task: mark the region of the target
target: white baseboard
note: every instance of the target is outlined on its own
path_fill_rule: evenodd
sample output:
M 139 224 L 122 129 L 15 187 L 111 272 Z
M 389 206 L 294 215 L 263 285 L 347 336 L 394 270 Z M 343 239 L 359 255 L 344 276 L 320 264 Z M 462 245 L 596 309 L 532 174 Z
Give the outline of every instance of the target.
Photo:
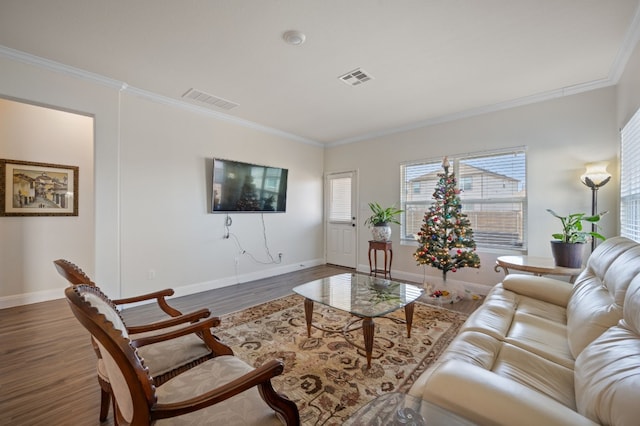
M 64 298 L 64 286 L 59 289 L 40 291 L 38 292 L 26 293 L 15 295 L 0 297 L 0 309 L 2 309 L 31 304 Z
M 464 281 L 449 279 L 447 279 L 447 283 L 454 285 L 461 285 L 467 290 L 474 294 L 485 296 L 492 287 L 482 284 Z M 416 283 L 422 283 L 425 277 L 421 274 L 417 274 L 393 270 L 393 279 L 404 280 Z M 369 265 L 360 264 L 357 269 L 359 272 L 368 273 L 370 272 Z
M 284 265 L 261 271 L 229 277 L 178 287 L 173 287 L 175 293 L 173 297 L 185 296 L 201 292 L 243 283 L 301 270 L 325 264 L 324 259 L 313 259 L 307 261 Z M 51 290 L 0 297 L 0 309 L 8 308 L 42 302 L 64 298 L 64 286 L 59 289 Z M 127 305 L 127 308 L 146 303 L 151 303 L 151 301 Z
M 271 277 L 301 270 L 325 264 L 324 259 L 315 259 L 293 264 L 284 265 L 263 271 L 258 271 L 251 273 L 243 274 L 236 276 L 198 283 L 180 287 L 174 287 L 175 292 L 174 297 L 180 296 L 184 296 L 215 289 Z

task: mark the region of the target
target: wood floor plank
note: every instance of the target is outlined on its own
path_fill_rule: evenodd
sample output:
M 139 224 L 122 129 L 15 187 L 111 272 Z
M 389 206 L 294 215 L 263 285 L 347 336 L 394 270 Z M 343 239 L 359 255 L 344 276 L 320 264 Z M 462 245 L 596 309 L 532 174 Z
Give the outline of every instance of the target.
M 0 425 L 38 426 L 43 425 L 99 425 L 100 392 L 96 376 L 96 358 L 90 344 L 89 335 L 72 314 L 65 299 L 50 301 L 0 310 Z M 201 308 L 210 308 L 215 315 L 223 315 L 291 294 L 294 286 L 324 277 L 352 270 L 330 265 L 324 265 L 291 273 L 195 294 L 171 299 L 171 304 L 186 312 Z M 123 310 L 123 315 L 128 324 L 132 324 L 160 319 L 162 315 L 154 307 L 146 305 Z M 464 300 L 446 308 L 466 313 L 472 312 L 482 301 Z M 109 417 L 102 425 L 109 426 L 114 424 L 111 409 Z

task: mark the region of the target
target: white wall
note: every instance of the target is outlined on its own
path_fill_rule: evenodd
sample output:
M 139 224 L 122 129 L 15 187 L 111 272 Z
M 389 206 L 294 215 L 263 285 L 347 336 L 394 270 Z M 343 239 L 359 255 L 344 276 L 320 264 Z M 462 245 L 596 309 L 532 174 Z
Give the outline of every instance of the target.
M 617 95 L 618 99 L 617 108 L 617 125 L 620 130 L 640 107 L 640 44 L 638 44 L 631 56 L 617 86 Z
M 308 265 L 323 263 L 322 228 L 322 148 L 287 140 L 251 129 L 220 121 L 195 113 L 128 95 L 122 97 L 121 152 L 122 283 L 124 296 L 160 288 L 189 286 L 189 291 L 206 289 L 299 269 L 301 264 Z M 286 213 L 232 214 L 231 238 L 223 239 L 226 214 L 210 214 L 212 157 L 224 158 L 289 169 Z M 270 262 L 263 237 L 265 231 L 270 252 L 276 260 L 280 251 L 284 254 L 282 264 L 263 264 L 254 262 L 249 253 L 261 262 Z M 156 275 L 153 280 L 148 280 L 150 271 Z M 242 255 L 239 246 L 248 253 Z
M 82 112 L 95 117 L 93 157 L 100 158 L 99 164 L 82 164 L 80 176 L 84 181 L 84 175 L 93 180 L 93 210 L 83 209 L 81 219 L 87 217 L 95 222 L 94 229 L 87 232 L 80 228 L 78 237 L 92 249 L 88 252 L 75 244 L 75 240 L 67 234 L 57 234 L 58 240 L 65 245 L 60 253 L 88 263 L 82 265 L 87 272 L 104 282 L 107 291 L 115 291 L 118 272 L 118 224 L 117 210 L 113 206 L 117 205 L 117 193 L 118 89 L 106 84 L 96 84 L 63 72 L 54 71 L 30 64 L 21 58 L 14 59 L 11 55 L 0 54 L 0 96 L 26 100 L 41 105 L 50 105 L 59 109 Z M 62 297 L 66 282 L 56 272 L 51 262 L 59 256 L 41 253 L 37 256 L 30 254 L 24 268 L 39 271 L 37 278 L 30 276 L 28 282 L 18 268 L 23 267 L 13 263 L 0 269 L 0 307 L 5 307 Z M 41 243 L 40 236 L 20 235 L 16 240 L 5 237 L 15 232 L 16 219 L 3 217 L 0 221 L 5 227 L 2 231 L 0 243 L 4 250 L 11 250 L 12 246 L 27 246 Z M 17 141 L 3 138 L 0 142 L 3 159 L 8 151 L 15 152 L 16 147 L 9 147 Z M 18 149 L 31 149 L 30 144 Z M 66 150 L 65 146 L 59 146 L 55 149 Z M 50 156 L 43 162 L 52 162 Z M 48 141 L 38 141 L 44 145 Z M 39 221 L 37 217 L 28 219 Z M 81 201 L 84 193 L 79 195 Z
M 18 263 L 4 262 L 0 271 L 0 308 L 62 297 L 66 283 L 56 272 L 51 262 L 58 257 L 65 257 L 81 266 L 112 297 L 128 296 L 171 286 L 180 294 L 231 284 L 299 269 L 323 262 L 322 213 L 323 148 L 292 141 L 275 133 L 264 132 L 219 120 L 208 114 L 139 98 L 120 83 L 7 50 L 0 52 L 0 95 L 95 116 L 95 144 L 93 148 L 93 164 L 81 164 L 81 186 L 87 183 L 94 188 L 94 209 L 82 208 L 81 218 L 95 221 L 94 227 L 76 229 L 80 244 L 66 233 L 54 234 L 59 243 L 53 251 L 31 251 Z M 278 265 L 255 264 L 245 255 L 239 255 L 233 239 L 223 240 L 224 215 L 207 213 L 211 160 L 215 156 L 289 168 L 288 213 L 264 215 L 269 247 L 273 254 L 284 253 L 283 262 Z M 257 214 L 234 215 L 231 230 L 246 251 L 262 261 L 266 260 L 261 216 Z M 0 218 L 2 254 L 10 252 L 13 247 L 32 247 L 42 242 L 41 235 L 20 233 L 21 221 L 34 220 L 46 223 L 40 218 Z M 32 141 L 18 147 L 18 141 L 2 138 L 0 158 L 11 158 L 18 148 L 36 153 L 41 148 Z M 64 140 L 54 149 L 64 152 L 72 147 Z M 48 155 L 45 159 L 25 158 L 33 161 L 56 162 Z M 152 268 L 155 272 L 155 279 L 147 279 Z M 22 270 L 39 272 L 25 275 Z
M 78 207 L 79 216 L 62 216 L 0 217 L 0 233 L 2 240 L 0 247 L 0 268 L 2 279 L 0 290 L 4 296 L 28 293 L 45 294 L 58 281 L 50 279 L 53 268 L 52 260 L 62 257 L 75 258 L 78 262 L 92 266 L 94 257 L 94 240 L 85 236 L 93 235 L 94 225 L 93 134 L 93 118 L 86 116 L 18 102 L 0 98 L 0 158 L 22 161 L 79 166 Z
M 65 67 L 40 66 L 40 59 L 5 51 L 0 51 L 0 95 L 94 116 L 94 231 L 82 230 L 82 244 L 63 240 L 59 256 L 40 251 L 30 252 L 26 262 L 2 262 L 0 272 L 0 307 L 60 297 L 66 284 L 50 264 L 53 258 L 67 256 L 78 263 L 113 297 L 171 286 L 181 293 L 238 282 L 322 262 L 322 173 L 359 169 L 361 218 L 368 217 L 366 203 L 373 200 L 386 204 L 399 203 L 399 163 L 407 160 L 521 145 L 528 146 L 530 255 L 549 256 L 548 240 L 558 223 L 544 211 L 550 207 L 562 212 L 590 210 L 590 192 L 578 181 L 586 161 L 611 160 L 612 182 L 600 190 L 599 207 L 612 211 L 602 222 L 606 236 L 618 233 L 618 129 L 640 104 L 640 55 L 637 47 L 618 86 L 432 126 L 353 144 L 322 149 L 166 105 L 137 98 L 120 83 L 72 72 Z M 264 216 L 271 252 L 284 252 L 284 265 L 258 265 L 242 255 L 237 269 L 234 260 L 239 250 L 232 240 L 223 240 L 223 215 L 207 214 L 208 160 L 214 156 L 270 164 L 291 169 L 287 214 Z M 0 218 L 0 245 L 4 260 L 13 247 L 34 247 L 42 241 L 40 236 L 19 233 L 23 221 L 43 218 Z M 258 215 L 234 215 L 231 229 L 246 250 L 259 256 L 263 246 L 261 222 Z M 423 270 L 415 265 L 412 257 L 413 247 L 400 246 L 396 227 L 394 267 L 397 276 L 420 280 Z M 501 277 L 492 270 L 496 253 L 482 253 L 482 269 L 457 271 L 456 279 L 490 285 Z M 369 238 L 368 229 L 360 227 L 358 267 L 367 271 L 366 243 Z M 0 157 L 8 158 L 21 153 L 5 139 L 0 140 Z M 151 268 L 157 273 L 152 281 L 147 278 Z M 43 162 L 55 162 L 49 155 Z
M 486 114 L 351 144 L 332 147 L 325 153 L 325 171 L 330 172 L 359 169 L 360 218 L 365 219 L 369 214 L 367 203 L 376 200 L 384 205 L 399 204 L 400 184 L 400 163 L 409 160 L 437 158 L 447 155 L 519 146 L 527 146 L 527 169 L 529 255 L 550 257 L 550 234 L 558 231 L 559 223 L 545 211 L 549 207 L 563 214 L 591 210 L 591 192 L 578 180 L 587 162 L 605 160 L 611 161 L 615 168 L 617 163 L 618 143 L 615 121 L 616 89 L 612 87 L 534 104 Z M 482 284 L 488 286 L 495 284 L 503 276 L 494 271 L 495 258 L 502 253 L 479 251 L 482 264 L 481 269 L 465 269 L 449 275 L 448 279 Z M 394 254 L 393 268 L 395 276 L 419 280 L 423 275 L 423 267 L 415 265 L 412 255 L 416 246 L 400 245 L 398 226 L 393 230 Z M 616 197 L 619 180 L 615 175 L 610 184 L 600 190 L 598 209 L 612 212 L 602 220 L 605 235 L 610 236 L 616 234 L 618 213 Z M 369 230 L 361 226 L 359 237 L 359 269 L 368 271 L 367 242 L 370 237 Z M 427 275 L 440 276 L 440 271 L 428 268 Z

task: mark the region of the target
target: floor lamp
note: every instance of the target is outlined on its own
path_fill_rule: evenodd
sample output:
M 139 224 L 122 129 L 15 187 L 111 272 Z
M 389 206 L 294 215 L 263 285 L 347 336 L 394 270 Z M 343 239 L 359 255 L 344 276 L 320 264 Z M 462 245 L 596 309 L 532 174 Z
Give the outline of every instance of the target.
M 580 178 L 582 182 L 592 190 L 592 208 L 591 215 L 593 216 L 597 214 L 597 197 L 598 189 L 608 183 L 611 177 L 611 176 L 606 169 L 609 162 L 598 162 L 586 164 L 586 171 Z M 592 237 L 591 246 L 592 253 L 595 248 L 596 243 L 596 239 Z M 596 224 L 592 223 L 592 232 L 596 232 Z

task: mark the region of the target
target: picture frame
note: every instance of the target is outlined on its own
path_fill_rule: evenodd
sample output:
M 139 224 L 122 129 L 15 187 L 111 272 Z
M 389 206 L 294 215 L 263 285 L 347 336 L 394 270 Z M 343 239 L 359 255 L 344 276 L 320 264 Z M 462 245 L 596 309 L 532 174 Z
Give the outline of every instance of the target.
M 78 193 L 79 167 L 64 165 L 4 159 L 0 159 L 0 216 L 78 216 Z

